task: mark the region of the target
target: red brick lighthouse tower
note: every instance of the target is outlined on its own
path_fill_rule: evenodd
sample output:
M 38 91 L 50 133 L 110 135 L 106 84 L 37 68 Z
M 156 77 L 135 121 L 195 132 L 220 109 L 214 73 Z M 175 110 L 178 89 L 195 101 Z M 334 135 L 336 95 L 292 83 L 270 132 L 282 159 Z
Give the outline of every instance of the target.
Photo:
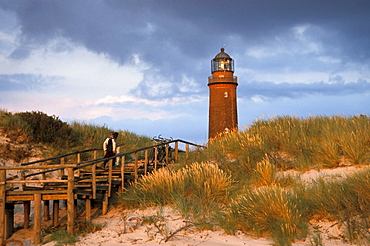
M 237 100 L 236 89 L 238 84 L 237 81 L 237 77 L 233 75 L 234 71 L 234 61 L 228 54 L 224 52 L 224 48 L 221 48 L 221 52 L 215 56 L 211 63 L 211 68 L 212 76 L 208 77 L 209 95 L 209 139 L 211 139 L 219 135 L 219 134 L 227 132 L 238 127 L 237 112 Z

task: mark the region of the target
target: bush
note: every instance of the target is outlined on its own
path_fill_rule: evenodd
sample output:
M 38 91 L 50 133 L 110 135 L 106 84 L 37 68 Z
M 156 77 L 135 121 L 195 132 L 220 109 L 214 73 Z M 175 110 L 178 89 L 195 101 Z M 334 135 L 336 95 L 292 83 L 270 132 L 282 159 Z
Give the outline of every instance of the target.
M 14 116 L 19 118 L 23 121 L 27 123 L 29 129 L 33 137 L 34 142 L 48 143 L 52 143 L 56 147 L 64 148 L 69 147 L 73 144 L 75 144 L 77 140 L 75 136 L 75 132 L 71 129 L 67 123 L 63 122 L 55 115 L 49 116 L 39 111 L 35 111 L 31 112 L 27 112 L 17 113 Z

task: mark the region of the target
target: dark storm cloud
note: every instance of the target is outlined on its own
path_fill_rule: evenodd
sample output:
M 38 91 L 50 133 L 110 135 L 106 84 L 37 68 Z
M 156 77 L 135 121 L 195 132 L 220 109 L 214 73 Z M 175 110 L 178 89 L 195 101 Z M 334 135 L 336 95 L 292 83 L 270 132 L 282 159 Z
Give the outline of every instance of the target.
M 203 88 L 194 93 L 206 93 L 205 81 L 210 72 L 210 60 L 218 53 L 221 46 L 226 43 L 231 55 L 237 57 L 239 68 L 249 68 L 247 57 L 240 53 L 253 46 L 273 43 L 274 39 L 288 35 L 291 28 L 300 25 L 311 25 L 319 28 L 311 28 L 309 34 L 315 41 L 328 44 L 320 55 L 331 55 L 342 58 L 344 62 L 364 63 L 369 66 L 370 48 L 369 38 L 370 34 L 370 1 L 364 0 L 345 1 L 341 0 L 306 0 L 298 1 L 294 0 L 280 1 L 273 0 L 255 1 L 249 0 L 239 1 L 235 0 L 227 1 L 174 1 L 170 0 L 154 1 L 142 1 L 138 0 L 120 1 L 107 0 L 103 1 L 43 1 L 31 0 L 27 1 L 1 0 L 0 6 L 16 13 L 22 32 L 22 41 L 25 47 L 30 47 L 45 43 L 60 35 L 98 53 L 105 53 L 122 64 L 133 62 L 133 55 L 138 55 L 140 59 L 151 66 L 144 72 L 144 78 L 135 92 L 140 95 L 151 98 L 166 97 L 182 93 L 181 88 L 184 75 L 191 78 Z M 295 96 L 307 93 L 328 93 L 338 93 L 341 88 L 345 93 L 349 89 L 347 84 L 337 86 L 318 83 L 311 85 L 272 84 L 266 87 L 254 88 L 254 92 L 272 96 Z M 259 67 L 261 73 L 273 66 L 277 67 L 297 64 L 296 61 L 303 58 L 297 55 L 285 58 L 291 61 L 286 64 L 279 59 L 275 65 L 273 60 L 265 60 Z M 14 57 L 21 58 L 28 55 L 26 48 L 13 52 Z M 154 86 L 163 86 L 162 92 L 153 95 L 152 91 Z M 254 59 L 254 64 L 258 64 L 258 59 Z M 313 57 L 303 57 L 308 59 Z
M 0 74 L 0 90 L 1 92 L 14 91 L 21 91 L 38 90 L 44 86 L 45 86 L 45 80 L 46 79 L 41 76 L 37 76 L 30 74 L 18 74 L 8 75 Z

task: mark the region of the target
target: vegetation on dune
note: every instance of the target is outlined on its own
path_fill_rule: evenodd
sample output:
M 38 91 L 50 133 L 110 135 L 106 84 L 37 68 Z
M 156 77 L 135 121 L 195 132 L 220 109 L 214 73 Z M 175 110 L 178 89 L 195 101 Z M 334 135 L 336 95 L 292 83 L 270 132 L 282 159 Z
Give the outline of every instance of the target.
M 36 147 L 43 146 L 51 150 L 43 154 L 47 157 L 93 148 L 102 148 L 102 144 L 105 138 L 109 136 L 109 132 L 114 131 L 105 126 L 100 126 L 76 121 L 69 124 L 60 120 L 56 115 L 50 116 L 39 111 L 12 113 L 0 109 L 0 127 L 5 136 L 9 138 L 11 142 L 1 147 L 0 151 L 3 157 L 13 159 L 19 163 L 30 154 L 29 148 L 19 148 L 15 155 L 11 148 L 11 144 L 27 144 Z M 145 147 L 153 144 L 150 138 L 145 136 L 136 134 L 128 131 L 119 130 L 118 143 L 125 143 L 124 147 L 124 151 L 128 152 L 138 148 Z M 84 153 L 81 159 L 88 158 L 87 154 Z
M 370 160 L 370 118 L 362 115 L 353 117 L 334 116 L 301 118 L 288 116 L 258 120 L 242 131 L 235 131 L 219 137 L 209 142 L 207 148 L 194 150 L 189 154 L 187 159 L 181 158 L 179 162 L 140 178 L 137 183 L 132 183 L 120 197 L 124 207 L 141 207 L 169 205 L 181 213 L 187 223 L 195 226 L 199 229 L 209 229 L 222 228 L 226 232 L 232 234 L 239 231 L 258 237 L 271 237 L 277 245 L 290 245 L 296 241 L 308 239 L 312 245 L 322 245 L 323 238 L 318 230 L 313 225 L 318 220 L 331 221 L 333 225 L 340 225 L 344 232 L 341 238 L 355 244 L 365 245 L 370 243 L 370 168 L 359 168 L 357 172 L 343 177 L 323 177 L 311 182 L 303 181 L 299 175 L 289 175 L 291 170 L 303 173 L 312 169 L 335 168 L 339 167 L 368 165 Z M 102 142 L 112 129 L 85 123 L 74 122 L 67 124 L 55 116 L 48 116 L 41 112 L 10 113 L 0 109 L 0 129 L 13 143 L 21 145 L 25 144 L 47 146 L 54 149 L 54 155 L 92 148 L 101 148 Z M 153 144 L 150 138 L 125 131 L 119 131 L 119 143 L 125 143 L 125 152 L 148 146 Z M 0 149 L 2 156 L 10 152 L 10 143 Z M 26 147 L 22 156 L 28 155 Z M 19 159 L 23 153 L 17 153 Z
M 141 178 L 139 182 L 129 188 L 129 191 L 122 195 L 122 201 L 126 206 L 135 207 L 139 206 L 144 207 L 149 206 L 170 204 L 175 206 L 183 216 L 183 217 L 192 221 L 200 227 L 207 227 L 212 226 L 214 217 L 220 210 L 220 207 L 228 203 L 233 181 L 230 176 L 220 169 L 215 164 L 205 163 L 195 163 L 191 165 L 175 171 L 167 169 L 161 169 Z
M 220 227 L 230 234 L 240 230 L 250 235 L 271 237 L 277 245 L 291 245 L 293 241 L 308 239 L 312 245 L 320 245 L 322 240 L 321 234 L 310 225 L 316 219 L 325 219 L 344 228 L 343 238 L 353 243 L 366 244 L 370 242 L 369 230 L 370 226 L 370 212 L 368 208 L 370 203 L 370 168 L 364 168 L 357 173 L 346 178 L 319 179 L 312 183 L 304 182 L 297 176 L 282 175 L 284 171 L 293 170 L 304 172 L 311 169 L 334 168 L 343 166 L 369 164 L 370 154 L 370 118 L 366 116 L 352 117 L 311 117 L 304 119 L 286 116 L 268 120 L 259 120 L 243 131 L 235 131 L 210 141 L 206 149 L 194 151 L 187 162 L 177 164 L 171 169 L 163 169 L 146 176 L 130 186 L 122 196 L 122 202 L 129 207 L 136 206 L 171 205 L 182 213 L 184 217 L 200 228 L 209 228 Z
M 330 117 L 312 117 L 304 119 L 286 116 L 269 120 L 260 120 L 255 122 L 248 128 L 243 131 L 237 131 L 223 136 L 214 141 L 210 142 L 205 156 L 214 161 L 220 164 L 222 168 L 235 175 L 244 175 L 248 176 L 256 169 L 256 165 L 260 162 L 267 156 L 270 162 L 272 162 L 278 171 L 293 169 L 302 171 L 311 169 L 330 168 L 368 163 L 370 159 L 370 118 L 366 116 L 352 117 L 344 117 L 340 116 Z

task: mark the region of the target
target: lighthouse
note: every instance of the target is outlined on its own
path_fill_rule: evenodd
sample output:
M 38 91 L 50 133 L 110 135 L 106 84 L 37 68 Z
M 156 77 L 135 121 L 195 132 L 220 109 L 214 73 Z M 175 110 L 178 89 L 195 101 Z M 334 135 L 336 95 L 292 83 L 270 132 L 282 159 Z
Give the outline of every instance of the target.
M 237 110 L 237 96 L 236 89 L 238 85 L 236 76 L 234 76 L 234 61 L 221 47 L 221 52 L 214 57 L 211 62 L 211 70 L 212 76 L 208 77 L 209 97 L 209 127 L 208 138 L 212 139 L 220 135 L 238 127 Z

